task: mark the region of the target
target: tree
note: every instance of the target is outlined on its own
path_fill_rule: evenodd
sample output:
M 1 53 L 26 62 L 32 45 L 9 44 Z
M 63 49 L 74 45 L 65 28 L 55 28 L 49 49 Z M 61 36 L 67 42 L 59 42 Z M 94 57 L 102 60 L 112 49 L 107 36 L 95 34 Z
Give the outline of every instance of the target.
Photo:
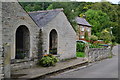
M 98 40 L 98 37 L 94 35 L 91 35 L 90 38 L 91 43 L 93 43 L 93 42 Z
M 120 20 L 119 21 L 120 18 L 117 16 L 120 16 L 120 12 L 119 8 L 120 10 L 120 5 L 116 5 L 109 2 L 98 2 L 100 3 L 96 3 L 91 5 L 91 9 L 96 10 L 100 10 L 108 15 L 110 19 L 109 26 L 107 27 L 105 27 L 102 29 L 109 28 L 112 26 L 113 28 L 113 34 L 115 37 L 116 42 L 120 43 L 120 34 L 119 36 L 120 32 L 120 31 L 118 31 L 120 27 L 119 26 L 118 24 Z
M 113 29 L 113 35 L 114 35 L 116 39 L 115 40 L 120 43 L 120 33 L 119 28 L 120 28 L 118 24 L 120 20 L 119 20 L 120 18 L 117 16 L 120 16 L 120 5 L 116 5 L 109 2 L 98 2 L 94 3 L 90 2 L 60 2 L 61 1 L 62 1 L 64 0 L 49 0 L 50 1 L 54 1 L 56 2 L 20 2 L 20 3 L 24 9 L 28 12 L 32 11 L 47 10 L 59 8 L 63 8 L 64 10 L 64 12 L 67 17 L 69 21 L 72 25 L 75 30 L 77 29 L 77 28 L 76 24 L 77 25 L 74 20 L 76 16 L 84 17 L 83 16 L 85 13 L 87 17 L 88 18 L 86 18 L 89 23 L 93 26 L 92 29 L 92 34 L 99 36 L 101 31 L 106 28 L 110 28 L 112 25 Z M 70 0 L 65 0 L 65 1 L 69 1 Z M 59 2 L 57 2 L 55 1 L 59 1 Z M 46 0 L 44 0 L 46 1 L 48 1 Z
M 92 29 L 92 34 L 93 32 L 96 36 L 96 33 L 101 32 L 101 30 L 105 27 L 109 26 L 109 22 L 110 22 L 108 15 L 100 10 L 95 10 L 89 9 L 86 13 L 85 11 L 86 18 L 89 23 L 93 26 Z
M 116 13 L 117 11 L 117 15 L 118 15 L 116 20 L 118 21 L 112 23 L 114 24 L 112 25 L 113 29 L 112 32 L 113 30 L 113 34 L 115 37 L 116 42 L 120 43 L 120 28 L 119 24 L 118 24 L 120 20 L 119 15 L 120 17 L 120 9 L 119 11 L 120 7 L 120 3 L 119 5 L 115 5 L 117 10 Z
M 116 21 L 118 17 L 117 10 L 117 6 L 112 4 L 109 2 L 98 2 L 96 3 L 91 5 L 91 9 L 96 10 L 100 10 L 108 15 L 111 21 L 114 22 Z
M 72 5 L 75 3 L 70 2 L 72 3 L 68 2 L 55 2 L 51 4 L 50 4 L 47 9 L 48 10 L 52 9 L 63 8 L 65 10 L 63 10 L 68 19 L 72 26 L 73 26 L 73 27 L 75 31 L 77 29 L 75 28 L 77 24 L 76 23 L 74 20 L 77 15 L 76 15 L 74 11 L 75 9 L 75 5 Z
M 48 7 L 52 2 L 19 2 L 24 9 L 28 12 L 33 11 L 46 10 Z
M 85 31 L 85 39 L 88 40 L 89 40 L 88 33 L 88 31 Z
M 114 40 L 114 36 L 109 32 L 112 31 L 108 28 L 107 28 L 103 30 L 100 35 L 99 39 L 104 40 L 105 43 L 108 43 L 112 41 L 113 38 Z
M 117 26 L 113 28 L 113 33 L 115 34 L 113 34 L 115 37 L 115 41 L 119 43 L 120 43 L 120 26 Z

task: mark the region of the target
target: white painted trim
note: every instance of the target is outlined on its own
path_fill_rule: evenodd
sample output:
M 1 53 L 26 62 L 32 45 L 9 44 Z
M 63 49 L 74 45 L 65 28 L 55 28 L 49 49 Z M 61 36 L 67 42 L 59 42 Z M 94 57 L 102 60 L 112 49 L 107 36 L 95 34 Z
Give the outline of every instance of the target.
M 54 30 L 57 32 L 57 55 L 58 53 L 59 49 L 58 51 L 59 45 L 59 34 L 56 28 L 52 28 L 52 30 L 51 28 L 48 34 L 48 47 L 47 54 L 49 54 L 49 48 L 50 44 L 49 46 L 50 42 L 49 44 L 50 40 L 49 41 L 50 38 L 50 33 L 53 29 Z

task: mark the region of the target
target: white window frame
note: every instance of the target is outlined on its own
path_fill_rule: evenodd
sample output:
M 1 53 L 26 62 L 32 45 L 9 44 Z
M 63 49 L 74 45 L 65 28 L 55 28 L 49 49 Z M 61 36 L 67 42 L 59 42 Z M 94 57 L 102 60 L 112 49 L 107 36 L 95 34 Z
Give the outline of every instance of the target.
M 81 27 L 81 31 L 84 31 L 85 29 L 82 25 Z
M 90 28 L 87 28 L 87 31 L 90 32 L 91 31 Z
M 84 35 L 81 35 L 80 38 L 84 39 Z

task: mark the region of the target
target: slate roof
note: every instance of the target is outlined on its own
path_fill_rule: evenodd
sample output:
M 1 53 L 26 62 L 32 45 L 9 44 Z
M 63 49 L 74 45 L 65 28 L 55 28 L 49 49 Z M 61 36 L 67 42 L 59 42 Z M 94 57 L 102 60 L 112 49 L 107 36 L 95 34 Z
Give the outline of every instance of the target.
M 78 24 L 90 27 L 92 27 L 86 20 L 86 19 L 80 17 L 76 17 L 75 20 L 77 23 Z
M 61 9 L 57 9 L 51 10 L 40 11 L 28 12 L 28 13 L 38 26 L 39 27 L 41 28 L 42 27 L 48 23 L 57 16 L 57 14 L 61 12 L 62 11 L 63 11 L 62 7 Z

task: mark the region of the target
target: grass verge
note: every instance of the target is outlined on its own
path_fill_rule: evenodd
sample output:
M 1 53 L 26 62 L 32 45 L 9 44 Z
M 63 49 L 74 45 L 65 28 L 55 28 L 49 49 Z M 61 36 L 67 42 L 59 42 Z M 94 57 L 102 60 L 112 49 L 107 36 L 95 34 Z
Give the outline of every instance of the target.
M 76 56 L 79 57 L 85 57 L 85 53 L 83 52 L 76 52 Z

